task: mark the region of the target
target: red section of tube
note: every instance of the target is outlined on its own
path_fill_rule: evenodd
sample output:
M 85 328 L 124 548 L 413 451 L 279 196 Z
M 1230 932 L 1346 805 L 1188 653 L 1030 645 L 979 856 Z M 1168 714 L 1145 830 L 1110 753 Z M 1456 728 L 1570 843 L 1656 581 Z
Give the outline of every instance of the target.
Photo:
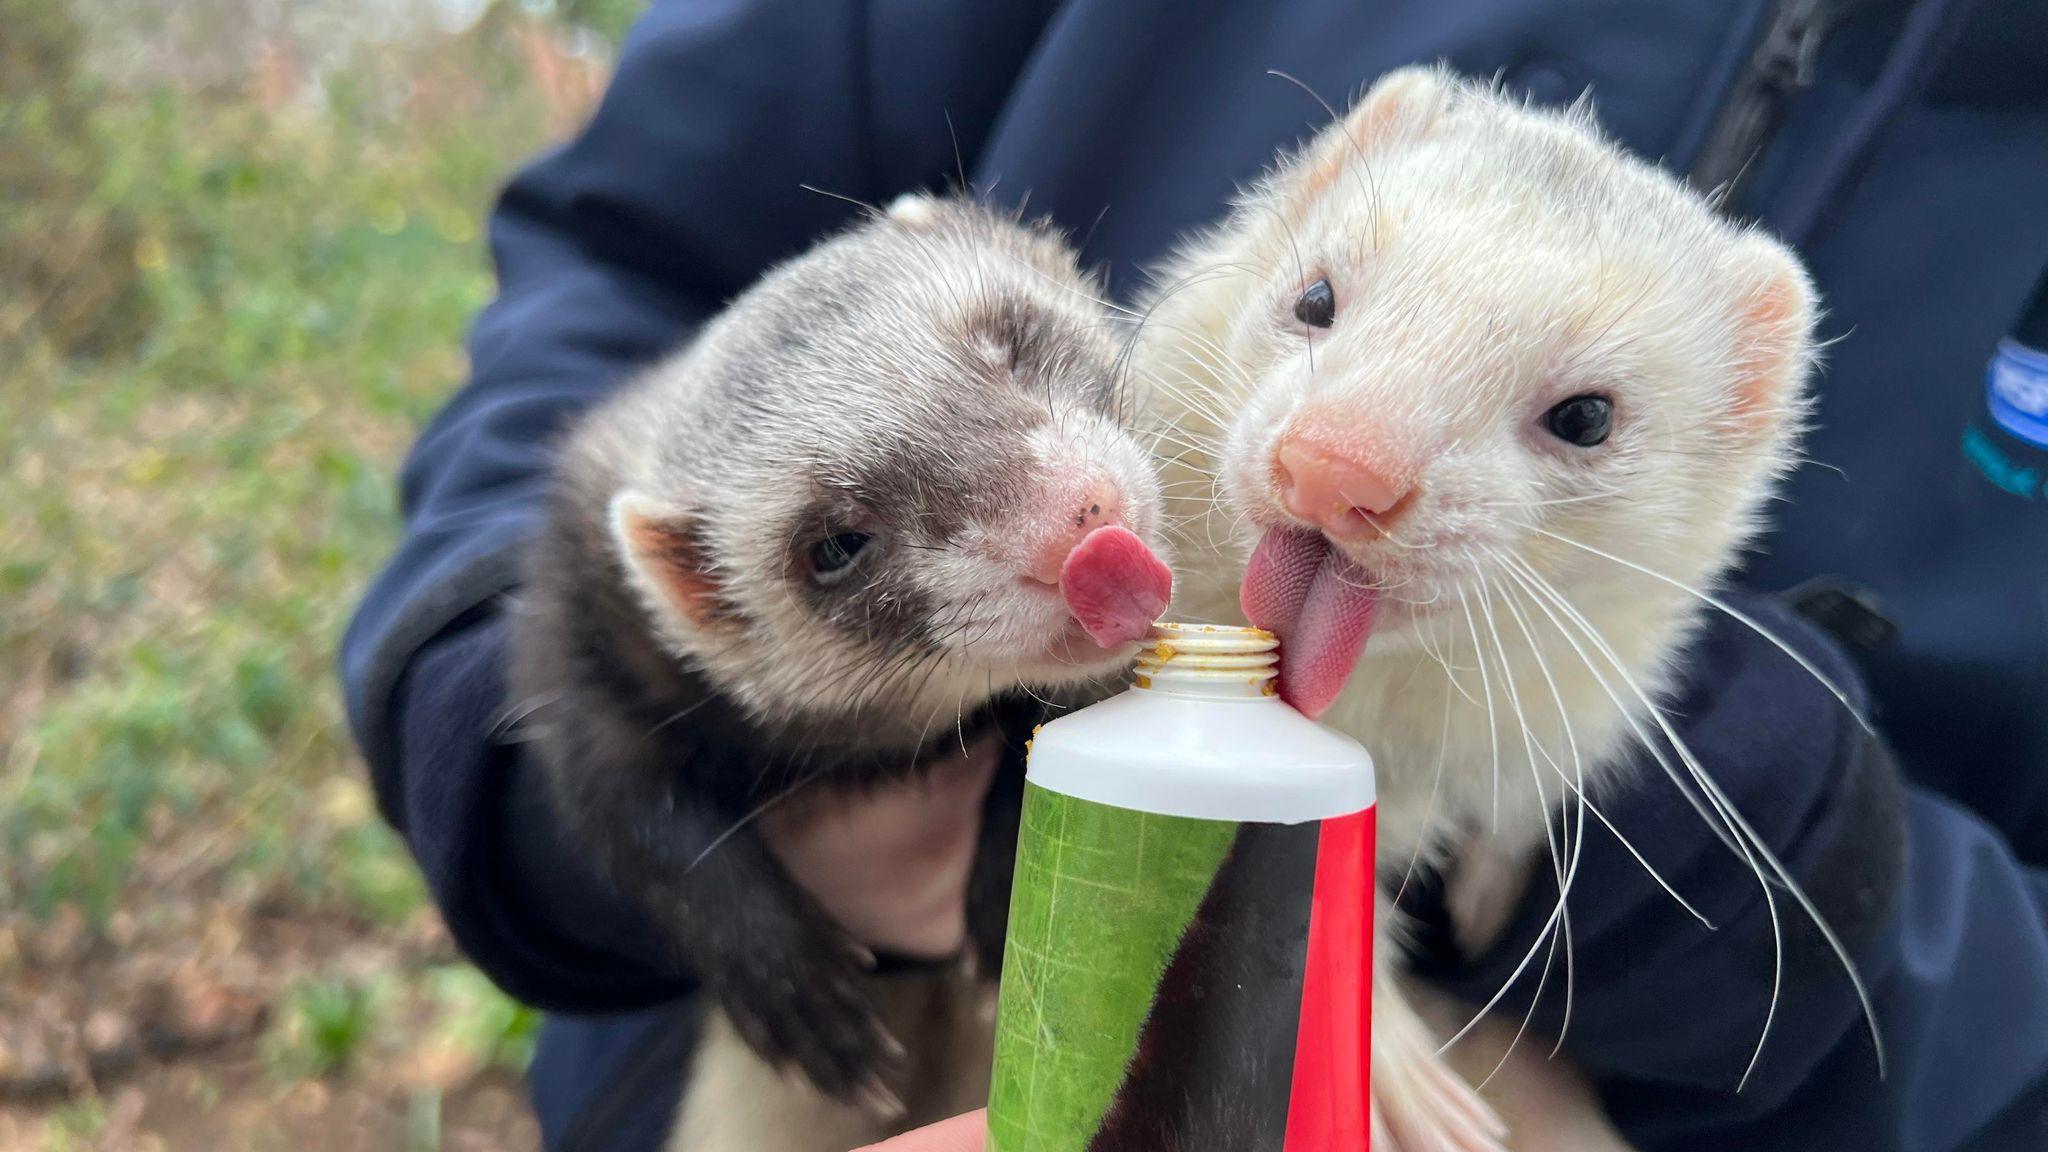
M 1369 1147 L 1369 1080 L 1374 846 L 1376 807 L 1321 823 L 1309 927 L 1303 991 L 1283 1152 L 1361 1152 Z

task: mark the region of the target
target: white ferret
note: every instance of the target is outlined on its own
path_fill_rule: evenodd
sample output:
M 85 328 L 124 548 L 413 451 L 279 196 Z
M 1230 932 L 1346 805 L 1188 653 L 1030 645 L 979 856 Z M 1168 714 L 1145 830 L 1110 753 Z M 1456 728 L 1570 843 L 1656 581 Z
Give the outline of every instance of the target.
M 1717 217 L 1706 200 L 1604 138 L 1585 109 L 1538 111 L 1441 70 L 1403 69 L 1380 80 L 1352 110 L 1251 188 L 1219 226 L 1189 241 L 1163 269 L 1141 319 L 1133 362 L 1178 453 L 1162 479 L 1193 541 L 1217 546 L 1182 551 L 1179 608 L 1208 619 L 1247 617 L 1282 637 L 1284 690 L 1298 706 L 1366 742 L 1379 765 L 1381 873 L 1401 874 L 1419 860 L 1446 868 L 1450 909 L 1462 943 L 1490 942 L 1521 893 L 1524 863 L 1548 847 L 1562 891 L 1573 882 L 1574 843 L 1630 748 L 1664 729 L 1655 702 L 1674 684 L 1674 659 L 1701 621 L 1708 589 L 1761 527 L 1764 504 L 1794 461 L 1814 352 L 1815 294 L 1797 257 L 1768 236 Z M 1491 1111 L 1434 1053 L 1438 1040 L 1384 966 L 1376 978 L 1373 1067 L 1377 1148 L 1495 1148 L 1505 1131 Z M 1667 762 L 1756 869 L 1818 920 L 1817 912 L 1685 752 Z M 1379 955 L 1394 963 L 1390 901 L 1383 896 Z M 1614 1138 L 1596 1116 L 1578 1148 Z

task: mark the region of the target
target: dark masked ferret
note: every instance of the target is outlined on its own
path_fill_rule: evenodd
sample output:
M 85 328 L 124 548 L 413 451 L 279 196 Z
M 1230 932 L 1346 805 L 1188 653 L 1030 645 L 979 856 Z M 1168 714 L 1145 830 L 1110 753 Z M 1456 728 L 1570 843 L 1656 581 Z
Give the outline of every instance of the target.
M 898 1047 L 877 1019 L 865 951 L 797 884 L 761 835 L 755 816 L 799 787 L 808 798 L 909 776 L 925 761 L 1037 716 L 1036 696 L 1087 685 L 1124 666 L 1168 595 L 1168 573 L 1156 557 L 1162 498 L 1147 454 L 1117 423 L 1116 356 L 1094 283 L 1058 235 L 965 201 L 910 198 L 772 270 L 679 353 L 596 411 L 565 442 L 544 529 L 532 547 L 516 634 L 515 698 L 535 704 L 534 742 L 562 817 L 604 874 L 651 917 L 677 962 L 698 976 L 736 1035 L 770 1064 L 799 1070 L 826 1095 L 843 1101 L 887 1092 L 875 1077 Z M 1000 947 L 1015 829 L 991 809 L 971 890 L 970 928 L 984 950 Z M 1078 592 L 1078 558 L 1112 559 Z

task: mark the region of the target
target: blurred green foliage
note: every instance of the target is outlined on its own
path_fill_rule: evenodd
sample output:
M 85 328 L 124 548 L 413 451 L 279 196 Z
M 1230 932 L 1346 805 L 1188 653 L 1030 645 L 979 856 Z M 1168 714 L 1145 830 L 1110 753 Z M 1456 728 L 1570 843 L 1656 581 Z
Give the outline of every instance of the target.
M 174 70 L 96 76 L 78 15 L 58 0 L 0 0 L 0 915 L 42 916 L 71 903 L 102 924 L 119 909 L 146 916 L 154 901 L 240 892 L 395 924 L 419 912 L 424 895 L 410 860 L 377 816 L 347 734 L 332 664 L 341 630 L 362 587 L 395 540 L 395 466 L 418 426 L 463 377 L 462 335 L 492 285 L 481 234 L 491 197 L 509 169 L 575 122 L 560 76 L 598 67 L 575 57 L 561 22 L 615 34 L 638 2 L 496 3 L 465 30 L 365 41 L 335 60 L 279 43 L 245 84 L 180 84 Z M 309 986 L 290 1008 L 313 1068 L 344 1067 L 376 1005 L 368 991 Z M 500 1001 L 472 1013 L 494 1058 L 523 1052 L 532 1019 Z M 485 1004 L 482 984 L 441 989 Z
M 79 1152 L 94 1147 L 97 1138 L 108 1124 L 105 1104 L 98 1097 L 88 1097 L 66 1105 L 53 1115 L 47 1137 L 48 1152 Z
M 32 325 L 67 355 L 130 350 L 148 324 L 147 299 L 129 257 L 136 239 L 135 221 L 104 179 L 107 166 L 103 147 L 90 129 L 92 111 L 103 95 L 100 86 L 79 75 L 83 35 L 60 0 L 7 0 L 0 7 L 0 104 L 0 157 L 0 285 L 8 289 L 0 301 L 0 335 Z
M 623 37 L 629 26 L 645 7 L 646 0 L 559 0 L 559 10 L 563 18 L 575 25 L 588 29 L 610 43 L 617 44 Z
M 427 970 L 411 991 L 389 976 L 307 978 L 292 985 L 279 1000 L 274 1023 L 265 1038 L 264 1056 L 272 1072 L 280 1078 L 345 1075 L 373 1056 L 380 1061 L 408 1058 L 425 1063 L 419 1078 L 429 1081 L 458 1079 L 487 1068 L 521 1072 L 531 1059 L 540 1015 L 504 997 L 475 969 L 461 965 L 440 965 Z M 423 1038 L 391 1024 L 400 1014 L 432 1022 Z M 400 1041 L 416 1046 L 409 1055 L 390 1046 Z
M 277 1023 L 269 1035 L 266 1055 L 275 1072 L 284 1077 L 342 1074 L 352 1069 L 374 1038 L 379 1015 L 390 994 L 388 988 L 370 983 L 339 980 L 308 981 L 289 990 L 279 1006 Z
M 602 80 L 604 57 L 642 0 L 488 0 L 480 8 L 412 0 L 428 16 L 401 32 L 332 33 L 396 5 L 337 0 L 0 0 L 0 984 L 13 980 L 19 942 L 84 917 L 127 948 L 181 950 L 217 906 L 319 921 L 318 941 L 356 936 L 334 954 L 278 952 L 261 1055 L 277 1076 L 373 1079 L 412 1093 L 410 1146 L 439 1146 L 442 1092 L 477 1072 L 525 1067 L 539 1018 L 421 941 L 427 898 L 409 855 L 379 817 L 347 732 L 332 662 L 348 613 L 395 540 L 397 463 L 420 425 L 465 375 L 462 336 L 493 286 L 482 234 L 492 195 L 515 164 L 573 128 Z M 47 1114 L 44 1148 L 96 1148 L 107 1142 L 107 1103 L 90 1093 Z
M 523 1070 L 532 1058 L 540 1019 L 538 1014 L 497 994 L 485 978 L 471 967 L 450 966 L 434 970 L 428 983 L 430 997 L 439 1010 L 444 1040 L 469 1055 L 479 1064 L 513 1070 Z

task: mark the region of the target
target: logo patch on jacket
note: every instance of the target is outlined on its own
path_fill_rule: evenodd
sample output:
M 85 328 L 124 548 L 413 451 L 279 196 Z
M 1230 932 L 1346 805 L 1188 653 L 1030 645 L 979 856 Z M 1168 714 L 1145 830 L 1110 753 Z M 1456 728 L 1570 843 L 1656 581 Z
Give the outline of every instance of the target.
M 1993 485 L 2025 500 L 2048 500 L 2048 354 L 2008 338 L 2001 341 L 1987 369 L 1987 403 L 1997 432 L 1972 424 L 1964 429 L 1962 451 L 1975 469 Z
M 2000 342 L 1987 373 L 1990 410 L 1995 420 L 2010 433 L 2037 446 L 2048 448 L 2048 355 L 2009 339 Z

